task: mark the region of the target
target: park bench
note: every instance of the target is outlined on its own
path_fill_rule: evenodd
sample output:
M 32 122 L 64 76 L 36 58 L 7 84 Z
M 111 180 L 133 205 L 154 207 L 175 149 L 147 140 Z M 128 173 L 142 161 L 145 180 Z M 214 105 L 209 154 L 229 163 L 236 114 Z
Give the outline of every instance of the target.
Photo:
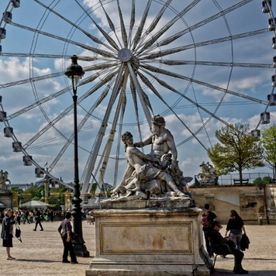
M 242 184 L 248 184 L 249 183 L 249 179 L 248 178 L 246 179 L 242 179 L 241 183 L 242 181 Z M 234 183 L 235 184 L 239 184 L 240 183 L 240 179 L 233 179 Z

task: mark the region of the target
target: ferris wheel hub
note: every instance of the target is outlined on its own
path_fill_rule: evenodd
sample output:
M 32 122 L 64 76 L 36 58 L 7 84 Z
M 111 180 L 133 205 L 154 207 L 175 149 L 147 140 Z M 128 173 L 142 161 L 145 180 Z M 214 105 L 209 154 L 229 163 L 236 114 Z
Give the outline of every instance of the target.
M 123 49 L 119 50 L 118 54 L 118 58 L 123 62 L 127 62 L 131 60 L 133 56 L 132 52 L 130 52 L 132 51 L 126 48 L 121 48 Z

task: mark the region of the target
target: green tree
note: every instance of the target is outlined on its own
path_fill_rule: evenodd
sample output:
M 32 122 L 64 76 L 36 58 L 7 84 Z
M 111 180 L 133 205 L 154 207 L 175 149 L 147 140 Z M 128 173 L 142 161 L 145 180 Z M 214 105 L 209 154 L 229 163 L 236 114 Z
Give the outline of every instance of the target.
M 263 131 L 262 136 L 261 142 L 264 149 L 264 158 L 265 160 L 273 170 L 273 178 L 276 179 L 276 126 L 273 126 Z
M 27 189 L 23 192 L 23 197 L 26 193 L 27 195 L 29 194 L 31 195 L 31 199 L 38 200 L 40 200 L 41 199 L 43 195 L 43 191 L 44 187 L 42 186 L 33 186 Z
M 262 148 L 258 139 L 247 133 L 249 129 L 248 125 L 236 124 L 224 127 L 216 131 L 216 138 L 220 141 L 208 150 L 208 154 L 215 167 L 216 170 L 220 175 L 230 173 L 228 172 L 238 171 L 239 173 L 240 184 L 242 184 L 242 178 L 243 170 L 262 166 L 264 165 L 262 161 L 263 157 L 263 152 Z

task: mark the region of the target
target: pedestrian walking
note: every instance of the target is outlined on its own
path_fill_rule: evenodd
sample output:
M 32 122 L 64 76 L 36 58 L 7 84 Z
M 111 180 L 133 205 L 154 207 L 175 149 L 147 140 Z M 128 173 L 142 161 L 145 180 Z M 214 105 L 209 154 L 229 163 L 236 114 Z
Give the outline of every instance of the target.
M 5 214 L 2 222 L 2 226 L 1 237 L 3 240 L 3 247 L 6 247 L 7 259 L 8 260 L 14 260 L 15 258 L 11 256 L 10 252 L 10 248 L 13 247 L 13 226 L 15 223 L 15 222 L 12 209 L 7 209 L 5 212 Z
M 237 249 L 240 249 L 240 242 L 242 238 L 242 233 L 246 234 L 244 223 L 244 221 L 243 220 L 235 210 L 231 210 L 230 213 L 230 217 L 227 224 L 226 229 L 225 236 L 227 236 L 229 232 L 229 239 L 233 241 L 234 242 Z
M 40 227 L 40 231 L 43 231 L 44 230 L 41 223 L 42 216 L 39 210 L 36 210 L 35 213 L 35 228 L 32 230 L 36 231 L 38 224 Z
M 73 238 L 73 234 L 71 222 L 71 217 L 72 217 L 70 212 L 67 212 L 65 216 L 65 219 L 63 220 L 58 228 L 58 232 L 60 233 L 63 243 L 64 247 L 63 254 L 62 262 L 65 263 L 70 263 L 68 259 L 68 252 L 70 253 L 71 263 L 74 264 L 78 263 L 77 260 L 72 243 Z
M 217 217 L 215 213 L 210 210 L 210 208 L 209 204 L 205 204 L 204 207 L 204 211 L 203 211 L 201 220 L 202 228 L 204 234 L 206 249 L 210 258 L 211 256 L 212 258 L 213 254 L 209 239 L 209 233 L 211 229 L 212 224 L 216 219 Z
M 51 222 L 55 221 L 54 220 L 54 214 L 53 210 L 50 210 L 49 213 L 49 217 Z
M 16 211 L 14 215 L 15 220 L 18 225 L 22 224 L 21 223 L 21 217 L 22 215 L 20 210 L 18 211 Z

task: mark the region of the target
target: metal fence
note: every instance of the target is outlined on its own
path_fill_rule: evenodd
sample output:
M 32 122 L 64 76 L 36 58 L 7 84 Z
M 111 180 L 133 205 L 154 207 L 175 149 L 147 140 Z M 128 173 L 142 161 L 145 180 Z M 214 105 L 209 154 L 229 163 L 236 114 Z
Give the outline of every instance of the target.
M 231 174 L 219 176 L 219 185 L 230 185 L 239 184 L 238 182 L 239 178 L 239 174 L 238 173 L 235 173 Z M 248 183 L 253 183 L 256 178 L 260 178 L 269 177 L 273 178 L 273 174 L 271 173 L 259 172 L 255 173 L 243 173 L 243 179 L 248 181 Z

